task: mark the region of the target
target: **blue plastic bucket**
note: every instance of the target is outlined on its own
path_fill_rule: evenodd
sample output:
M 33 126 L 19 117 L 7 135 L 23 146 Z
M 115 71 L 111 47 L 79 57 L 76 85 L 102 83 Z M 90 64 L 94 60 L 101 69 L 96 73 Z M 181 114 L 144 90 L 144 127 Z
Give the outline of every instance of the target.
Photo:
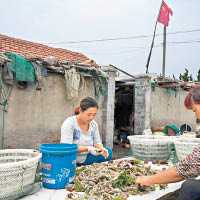
M 53 189 L 64 189 L 67 183 L 73 183 L 74 178 L 75 174 L 76 163 L 78 148 L 77 144 L 69 144 L 59 143 L 57 144 L 42 144 L 40 148 L 40 152 L 42 153 L 42 173 L 43 187 Z

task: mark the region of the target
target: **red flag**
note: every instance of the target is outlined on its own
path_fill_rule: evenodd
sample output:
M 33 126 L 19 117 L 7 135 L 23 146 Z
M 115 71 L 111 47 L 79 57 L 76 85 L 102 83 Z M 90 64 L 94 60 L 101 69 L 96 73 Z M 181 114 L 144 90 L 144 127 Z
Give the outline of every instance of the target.
M 173 15 L 173 14 L 172 10 L 168 7 L 166 3 L 163 1 L 162 4 L 158 20 L 159 22 L 166 26 L 168 26 L 169 20 L 169 14 L 172 15 Z

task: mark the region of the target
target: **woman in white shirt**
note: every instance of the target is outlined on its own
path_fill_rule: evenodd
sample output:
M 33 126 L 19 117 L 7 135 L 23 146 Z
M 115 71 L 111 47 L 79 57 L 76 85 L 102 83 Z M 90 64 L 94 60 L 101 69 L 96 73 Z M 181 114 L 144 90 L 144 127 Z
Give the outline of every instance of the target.
M 101 141 L 99 133 L 98 126 L 94 119 L 98 111 L 98 105 L 96 101 L 92 98 L 88 97 L 85 98 L 80 101 L 80 106 L 77 107 L 74 112 L 74 116 L 72 116 L 66 119 L 63 123 L 61 129 L 61 143 L 65 143 L 78 144 L 78 147 L 79 151 L 77 157 L 77 163 L 79 164 L 88 165 L 101 162 L 108 161 L 112 158 L 112 150 L 109 148 L 104 148 Z

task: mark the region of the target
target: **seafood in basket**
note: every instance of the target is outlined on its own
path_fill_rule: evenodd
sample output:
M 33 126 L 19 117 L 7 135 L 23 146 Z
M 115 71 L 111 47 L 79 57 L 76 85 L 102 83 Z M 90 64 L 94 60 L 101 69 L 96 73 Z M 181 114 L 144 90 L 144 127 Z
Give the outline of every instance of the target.
M 135 158 L 128 158 L 126 159 L 111 161 L 103 163 L 95 163 L 91 165 L 79 167 L 76 170 L 76 176 L 74 180 L 74 184 L 69 184 L 66 186 L 67 194 L 66 199 L 75 199 L 80 200 L 84 199 L 97 200 L 104 200 L 102 199 L 111 200 L 126 200 L 130 195 L 134 195 L 147 193 L 155 190 L 157 188 L 162 189 L 166 187 L 166 185 L 154 185 L 148 188 L 138 187 L 135 184 L 135 180 L 137 176 L 152 175 L 158 172 L 155 170 L 151 169 L 150 165 L 146 164 Z

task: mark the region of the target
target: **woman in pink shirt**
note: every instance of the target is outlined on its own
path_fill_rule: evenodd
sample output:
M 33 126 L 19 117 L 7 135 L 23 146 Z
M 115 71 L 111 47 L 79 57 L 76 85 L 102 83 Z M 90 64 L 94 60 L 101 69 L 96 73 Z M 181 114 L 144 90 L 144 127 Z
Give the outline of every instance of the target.
M 168 169 L 161 173 L 152 176 L 138 177 L 135 182 L 136 185 L 149 186 L 153 185 L 154 184 L 165 184 L 177 182 L 184 180 L 187 180 L 182 184 L 179 195 L 178 200 L 196 200 L 200 199 L 200 181 L 193 179 L 199 176 L 200 176 L 200 145 L 198 145 L 198 147 L 194 149 L 192 153 L 188 154 L 186 158 L 182 160 L 174 166 Z M 200 126 L 200 86 L 191 89 L 187 95 L 184 102 L 186 108 L 191 110 L 195 113 L 196 117 L 197 125 L 197 131 L 199 130 Z

